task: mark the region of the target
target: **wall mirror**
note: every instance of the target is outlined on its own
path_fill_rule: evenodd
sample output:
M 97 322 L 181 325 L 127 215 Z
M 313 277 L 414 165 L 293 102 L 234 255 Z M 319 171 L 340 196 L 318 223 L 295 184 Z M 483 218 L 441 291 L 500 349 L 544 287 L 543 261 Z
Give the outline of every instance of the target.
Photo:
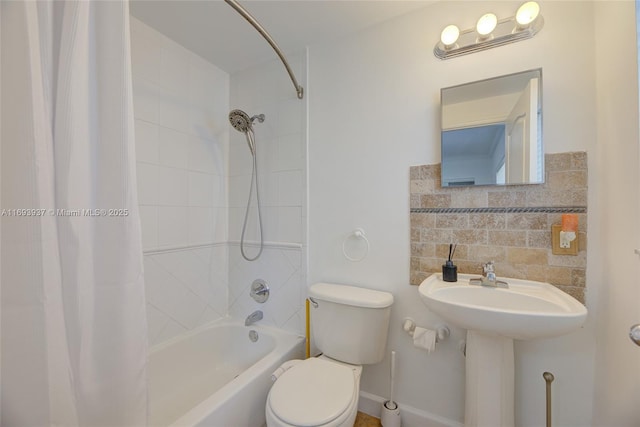
M 537 69 L 441 89 L 442 145 L 442 186 L 504 185 L 539 184 L 544 182 L 544 154 L 542 140 L 542 69 Z

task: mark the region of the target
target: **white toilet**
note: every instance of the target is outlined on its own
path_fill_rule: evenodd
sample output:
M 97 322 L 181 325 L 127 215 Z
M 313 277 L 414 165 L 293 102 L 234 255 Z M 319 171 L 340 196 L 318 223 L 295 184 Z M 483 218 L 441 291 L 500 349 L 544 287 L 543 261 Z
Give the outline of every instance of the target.
M 309 297 L 311 304 L 311 336 L 319 350 L 323 352 L 321 356 L 305 360 L 295 364 L 280 375 L 270 390 L 266 405 L 266 419 L 268 427 L 352 427 L 356 418 L 362 365 L 379 363 L 384 357 L 393 294 L 351 286 L 323 283 L 316 283 L 309 288 Z

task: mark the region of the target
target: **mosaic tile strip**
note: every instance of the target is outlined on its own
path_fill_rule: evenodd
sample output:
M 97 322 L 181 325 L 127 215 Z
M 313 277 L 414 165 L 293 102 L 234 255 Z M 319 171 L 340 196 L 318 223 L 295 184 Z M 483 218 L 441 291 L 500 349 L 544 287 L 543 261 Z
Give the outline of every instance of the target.
M 492 207 L 470 208 L 410 208 L 411 213 L 464 213 L 587 213 L 587 206 L 570 206 L 568 207 Z

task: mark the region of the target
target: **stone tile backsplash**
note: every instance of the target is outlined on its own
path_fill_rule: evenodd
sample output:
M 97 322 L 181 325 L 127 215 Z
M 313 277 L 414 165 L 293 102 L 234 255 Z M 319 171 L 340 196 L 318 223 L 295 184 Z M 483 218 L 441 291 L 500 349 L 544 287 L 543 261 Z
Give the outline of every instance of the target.
M 494 260 L 498 276 L 549 282 L 584 303 L 587 241 L 587 156 L 584 151 L 545 155 L 545 184 L 536 185 L 442 188 L 440 180 L 440 164 L 410 167 L 411 284 L 417 285 L 432 273 L 439 272 L 448 255 L 449 243 L 458 244 L 454 259 L 460 273 L 481 274 L 481 264 Z M 561 223 L 561 213 L 579 213 L 579 252 L 577 256 L 553 255 L 551 248 L 551 225 Z

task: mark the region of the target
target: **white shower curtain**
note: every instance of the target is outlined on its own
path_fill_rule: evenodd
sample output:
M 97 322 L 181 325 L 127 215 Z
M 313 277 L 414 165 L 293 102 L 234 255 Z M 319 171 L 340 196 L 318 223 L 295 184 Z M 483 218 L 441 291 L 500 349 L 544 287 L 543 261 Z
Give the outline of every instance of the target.
M 147 401 L 145 369 L 147 357 L 145 301 L 140 230 L 136 189 L 128 3 L 117 1 L 0 1 L 1 107 L 0 197 L 1 201 L 1 326 L 1 426 L 140 426 L 146 424 Z

